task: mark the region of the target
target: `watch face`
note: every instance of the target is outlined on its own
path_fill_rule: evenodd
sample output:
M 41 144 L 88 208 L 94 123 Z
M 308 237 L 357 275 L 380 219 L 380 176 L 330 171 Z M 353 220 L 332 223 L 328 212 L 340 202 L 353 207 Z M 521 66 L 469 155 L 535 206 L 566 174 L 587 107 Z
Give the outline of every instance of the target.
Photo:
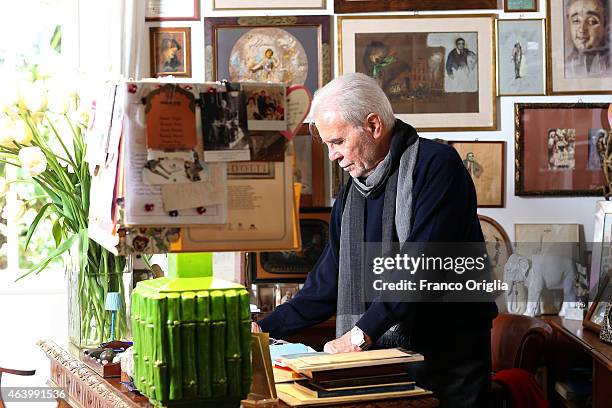
M 355 327 L 351 330 L 351 343 L 356 346 L 360 347 L 364 342 L 365 341 L 363 332 L 359 329 L 359 328 Z

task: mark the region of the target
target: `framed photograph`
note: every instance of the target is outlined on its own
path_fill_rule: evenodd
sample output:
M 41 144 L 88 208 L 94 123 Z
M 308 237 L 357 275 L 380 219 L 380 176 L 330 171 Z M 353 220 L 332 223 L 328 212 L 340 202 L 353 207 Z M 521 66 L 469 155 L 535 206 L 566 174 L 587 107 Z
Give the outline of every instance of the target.
M 458 130 L 496 130 L 495 59 L 493 35 L 494 19 L 492 15 L 465 15 L 459 16 L 443 15 L 432 17 L 386 15 L 382 16 L 350 16 L 338 18 L 340 43 L 339 56 L 339 73 L 362 72 L 376 79 L 391 101 L 396 116 L 420 130 L 431 131 Z
M 596 148 L 589 149 L 590 144 L 596 144 L 596 137 L 609 132 L 607 114 L 608 104 L 600 103 L 548 103 L 544 104 L 516 103 L 515 108 L 515 194 L 519 196 L 602 196 L 604 181 L 603 171 L 597 166 L 598 156 Z
M 601 288 L 597 293 L 594 299 L 590 304 L 585 318 L 583 321 L 583 327 L 594 332 L 599 333 L 603 322 L 604 322 L 606 309 L 609 302 L 612 302 L 612 271 L 608 271 L 604 278 L 603 284 Z
M 300 227 L 302 242 L 302 248 L 298 251 L 266 252 L 249 253 L 249 269 L 252 283 L 280 282 L 291 283 L 301 283 L 305 281 L 307 275 L 314 266 L 323 252 L 328 240 L 329 232 L 329 225 L 331 208 L 325 207 L 321 208 L 309 208 L 300 210 Z
M 535 95 L 544 95 L 546 91 L 545 62 L 544 19 L 521 19 L 519 20 L 497 20 L 497 66 L 498 96 Z
M 493 218 L 479 214 L 478 216 L 480 224 L 485 240 L 490 263 L 492 270 L 492 278 L 497 279 L 503 279 L 504 266 L 506 265 L 508 259 L 513 252 L 512 244 L 504 228 L 497 222 Z
M 302 184 L 300 203 L 300 207 L 304 208 L 309 207 L 322 207 L 325 205 L 324 172 L 324 163 L 325 157 L 323 144 L 315 140 L 309 135 L 297 135 L 294 139 L 295 158 L 296 162 L 294 179 Z
M 149 27 L 150 54 L 150 65 L 151 77 L 160 77 L 170 75 L 180 77 L 191 77 L 191 29 L 188 27 L 178 27 L 174 28 L 166 27 Z
M 538 0 L 504 0 L 504 12 L 538 12 Z
M 605 283 L 605 277 L 608 271 L 612 270 L 612 201 L 598 201 L 595 214 L 594 232 L 591 259 L 591 266 L 589 280 L 589 287 L 590 299 L 594 299 L 595 295 L 602 290 Z
M 145 11 L 145 21 L 196 21 L 200 20 L 200 0 L 146 0 Z
M 547 18 L 548 24 L 548 62 L 549 94 L 559 94 L 612 93 L 612 56 L 610 46 L 611 31 L 609 22 L 610 18 L 609 12 L 612 0 L 566 0 L 562 1 L 549 1 Z
M 341 13 L 377 12 L 396 11 L 422 11 L 445 10 L 489 9 L 493 9 L 497 8 L 497 0 L 464 0 L 460 2 L 453 0 L 399 0 L 391 1 L 369 0 L 335 0 L 334 5 L 334 13 Z
M 213 6 L 213 10 L 259 10 L 257 9 L 272 10 L 299 9 L 326 9 L 328 0 L 302 0 L 289 2 L 286 0 L 253 0 L 246 2 L 243 0 L 212 0 Z
M 225 79 L 234 82 L 242 82 L 249 81 L 282 83 L 288 85 L 305 85 L 312 93 L 331 79 L 332 68 L 331 61 L 331 16 L 280 16 L 278 17 L 221 17 L 205 19 L 206 81 L 213 81 Z
M 470 141 L 466 142 L 460 141 L 452 141 L 448 143 L 457 150 L 476 187 L 477 199 L 478 207 L 503 207 L 505 194 L 505 142 L 499 141 L 493 141 L 489 142 L 481 141 Z

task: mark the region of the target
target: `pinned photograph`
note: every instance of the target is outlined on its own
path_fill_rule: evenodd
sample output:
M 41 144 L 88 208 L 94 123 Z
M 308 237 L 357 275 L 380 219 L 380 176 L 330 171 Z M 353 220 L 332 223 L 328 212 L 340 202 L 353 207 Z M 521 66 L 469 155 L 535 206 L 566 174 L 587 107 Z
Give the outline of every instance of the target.
M 248 130 L 286 130 L 287 128 L 285 117 L 285 101 L 286 99 L 284 86 L 263 85 L 257 86 L 245 86 L 241 87 L 245 94 Z
M 250 145 L 247 128 L 246 111 L 244 100 L 244 93 L 236 91 L 229 92 L 209 92 L 201 94 L 203 109 L 202 117 L 204 138 L 204 161 L 250 161 Z
M 548 170 L 571 170 L 575 169 L 575 147 L 576 129 L 549 129 L 547 133 L 548 165 Z
M 256 131 L 254 132 L 250 132 L 249 137 L 251 153 L 251 160 L 256 161 L 285 161 L 285 151 L 288 140 L 279 131 Z
M 609 134 L 609 131 L 605 129 L 589 129 L 588 134 L 588 157 L 587 168 L 594 170 L 601 168 L 600 154 L 598 153 L 605 148 Z
M 208 165 L 202 162 L 198 153 L 194 150 L 169 152 L 149 149 L 147 155 L 147 160 L 143 167 L 142 177 L 145 184 L 153 185 L 172 184 L 184 184 L 196 182 L 204 182 L 209 181 L 209 176 Z

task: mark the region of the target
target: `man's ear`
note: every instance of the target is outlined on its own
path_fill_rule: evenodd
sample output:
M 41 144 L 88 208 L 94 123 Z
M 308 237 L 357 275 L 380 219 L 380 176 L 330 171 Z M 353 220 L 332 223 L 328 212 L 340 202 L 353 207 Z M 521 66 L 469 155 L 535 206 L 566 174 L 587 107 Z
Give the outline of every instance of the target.
M 381 116 L 376 113 L 370 113 L 366 118 L 366 125 L 367 129 L 371 132 L 374 138 L 377 139 L 381 137 L 384 133 L 384 128 Z

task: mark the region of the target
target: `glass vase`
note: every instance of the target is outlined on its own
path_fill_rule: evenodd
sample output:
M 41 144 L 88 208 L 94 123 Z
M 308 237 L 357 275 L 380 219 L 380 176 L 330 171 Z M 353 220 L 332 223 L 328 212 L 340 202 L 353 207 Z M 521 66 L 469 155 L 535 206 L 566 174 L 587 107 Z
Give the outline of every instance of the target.
M 63 255 L 67 282 L 68 306 L 68 321 L 69 339 L 71 343 L 80 348 L 92 348 L 97 347 L 102 343 L 112 340 L 120 340 L 131 341 L 130 305 L 132 286 L 132 276 L 131 259 L 124 257 L 119 258 L 89 239 L 87 262 L 82 262 L 81 246 L 75 245 Z M 111 311 L 105 310 L 105 302 L 108 292 L 120 292 L 121 306 L 116 312 L 114 324 L 114 337 L 111 339 Z

